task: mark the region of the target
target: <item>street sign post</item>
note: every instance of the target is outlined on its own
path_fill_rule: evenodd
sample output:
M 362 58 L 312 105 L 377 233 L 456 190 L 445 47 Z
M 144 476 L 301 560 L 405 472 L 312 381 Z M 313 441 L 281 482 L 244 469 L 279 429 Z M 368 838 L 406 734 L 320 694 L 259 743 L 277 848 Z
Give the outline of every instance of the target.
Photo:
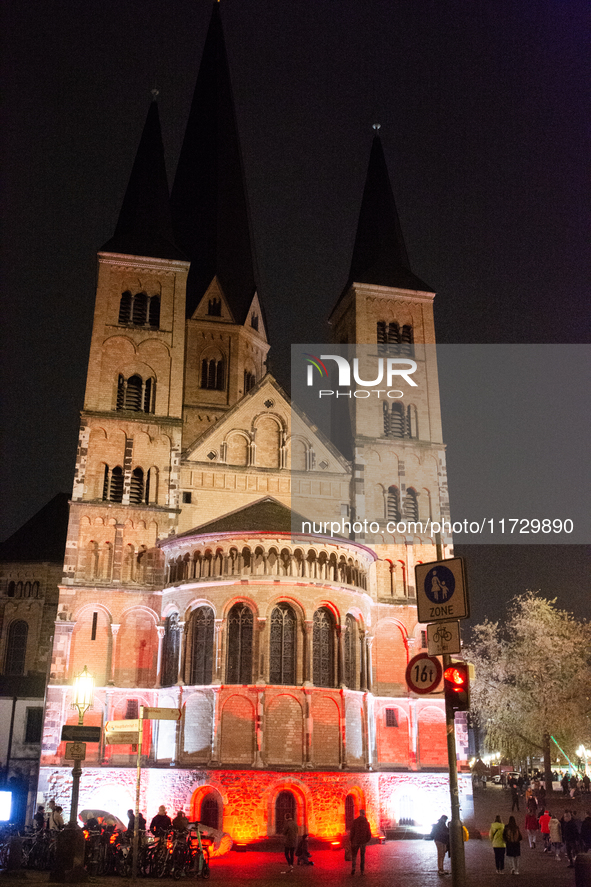
M 415 570 L 418 621 L 423 623 L 440 622 L 469 618 L 470 612 L 464 562 L 460 557 L 416 565 Z
M 137 745 L 139 742 L 139 731 L 134 732 L 124 733 L 113 733 L 105 732 L 105 743 L 108 745 L 120 744 L 127 745 Z
M 406 670 L 406 681 L 410 690 L 421 695 L 431 693 L 435 691 L 441 680 L 442 676 L 442 667 L 439 660 L 426 654 L 422 653 L 412 658 L 408 664 Z
M 172 708 L 144 707 L 144 714 L 143 716 L 145 720 L 166 720 L 179 721 L 181 718 L 181 713 L 180 709 Z
M 461 652 L 461 646 L 459 622 L 440 622 L 427 625 L 427 631 L 428 651 L 430 655 L 438 655 L 458 653 Z
M 105 725 L 105 731 L 112 733 L 124 733 L 139 732 L 139 719 L 129 719 L 127 720 L 119 720 L 107 721 Z
M 97 726 L 62 725 L 61 741 L 84 742 L 100 742 L 101 734 L 101 728 Z
M 64 756 L 66 760 L 85 760 L 86 756 L 86 743 L 82 742 L 67 742 Z

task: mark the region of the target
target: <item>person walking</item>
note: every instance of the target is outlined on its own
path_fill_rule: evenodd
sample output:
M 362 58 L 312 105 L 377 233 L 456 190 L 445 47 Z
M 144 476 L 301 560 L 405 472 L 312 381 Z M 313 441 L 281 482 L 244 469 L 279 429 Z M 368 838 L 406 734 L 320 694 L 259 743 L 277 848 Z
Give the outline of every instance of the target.
M 366 847 L 371 838 L 371 829 L 366 817 L 366 813 L 365 809 L 361 809 L 358 817 L 354 819 L 350 831 L 350 839 L 352 859 L 352 868 L 351 873 L 354 874 L 355 870 L 357 853 L 359 852 L 360 872 L 363 873 L 365 865 L 365 855 Z
M 438 875 L 444 875 L 447 873 L 444 869 L 444 862 L 445 856 L 449 848 L 449 829 L 447 825 L 447 816 L 442 815 L 438 821 L 432 826 L 431 837 L 435 842 L 437 850 L 438 866 Z
M 292 816 L 287 814 L 285 818 L 285 824 L 283 830 L 283 834 L 285 839 L 284 852 L 286 860 L 288 864 L 288 869 L 284 873 L 289 873 L 293 872 L 294 856 L 298 841 L 298 826 Z
M 549 825 L 551 818 L 551 816 L 548 810 L 544 810 L 544 813 L 539 818 L 539 825 L 541 834 L 544 844 L 544 852 L 547 853 L 551 851 L 550 840 Z
M 561 825 L 558 819 L 554 816 L 552 816 L 549 823 L 549 832 L 551 845 L 557 859 L 560 860 L 561 856 L 560 855 L 562 843 L 562 836 Z
M 506 846 L 506 854 L 511 866 L 511 874 L 519 875 L 520 844 L 523 839 L 522 835 L 514 817 L 511 816 L 507 825 L 504 829 L 503 836 Z
M 591 812 L 587 812 L 585 819 L 581 822 L 580 839 L 583 851 L 586 852 L 591 849 Z
M 500 815 L 497 815 L 491 826 L 489 833 L 489 837 L 492 843 L 495 859 L 496 870 L 498 874 L 504 874 L 504 864 L 506 845 L 503 835 L 504 831 L 504 827 Z
M 538 821 L 534 813 L 528 810 L 525 820 L 525 829 L 527 833 L 530 849 L 536 849 L 536 833 L 538 829 Z
M 577 826 L 570 811 L 566 810 L 560 822 L 562 841 L 564 842 L 566 855 L 568 859 L 568 867 L 574 868 L 574 860 L 576 856 L 579 837 Z
M 512 806 L 511 811 L 516 810 L 519 812 L 519 790 L 516 782 L 511 782 L 511 792 Z

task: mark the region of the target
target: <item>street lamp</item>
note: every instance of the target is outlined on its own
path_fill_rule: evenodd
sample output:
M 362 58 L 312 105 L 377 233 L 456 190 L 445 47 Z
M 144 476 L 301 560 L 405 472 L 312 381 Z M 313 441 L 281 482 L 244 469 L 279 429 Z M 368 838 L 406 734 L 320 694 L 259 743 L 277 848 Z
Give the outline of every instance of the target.
M 93 705 L 94 683 L 94 679 L 92 675 L 88 673 L 86 665 L 83 670 L 74 680 L 74 700 L 71 704 L 71 708 L 78 708 L 79 717 L 78 726 L 82 726 L 84 714 Z
M 92 706 L 94 689 L 94 678 L 87 672 L 87 666 L 84 666 L 83 670 L 74 680 L 74 699 L 71 704 L 71 708 L 78 708 L 79 717 L 78 726 L 83 726 L 83 720 L 85 712 Z M 82 771 L 80 758 L 76 757 L 74 763 L 74 767 L 72 771 L 73 782 L 72 783 L 72 792 L 69 827 L 74 829 L 77 828 L 77 816 L 80 778 Z
M 585 773 L 587 773 L 588 767 L 588 759 L 591 755 L 591 750 L 587 748 L 581 744 L 577 750 L 577 754 L 580 758 L 584 758 L 585 766 Z

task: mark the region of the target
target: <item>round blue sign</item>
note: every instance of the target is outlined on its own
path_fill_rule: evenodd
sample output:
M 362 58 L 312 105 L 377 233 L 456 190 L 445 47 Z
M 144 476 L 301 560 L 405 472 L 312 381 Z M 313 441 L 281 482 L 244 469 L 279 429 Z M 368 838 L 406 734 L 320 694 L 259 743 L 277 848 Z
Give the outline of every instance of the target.
M 451 570 L 441 565 L 437 565 L 428 572 L 424 580 L 424 591 L 429 600 L 433 603 L 440 604 L 444 603 L 450 600 L 455 590 L 455 578 Z

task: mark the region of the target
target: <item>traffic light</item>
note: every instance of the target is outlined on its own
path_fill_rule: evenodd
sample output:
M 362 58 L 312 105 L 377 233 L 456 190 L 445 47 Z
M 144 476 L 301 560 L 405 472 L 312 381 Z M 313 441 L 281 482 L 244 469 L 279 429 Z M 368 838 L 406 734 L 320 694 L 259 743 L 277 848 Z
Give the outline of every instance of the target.
M 444 670 L 444 687 L 446 704 L 450 711 L 468 711 L 470 702 L 469 697 L 470 678 L 469 671 L 469 665 L 464 662 L 455 662 Z

